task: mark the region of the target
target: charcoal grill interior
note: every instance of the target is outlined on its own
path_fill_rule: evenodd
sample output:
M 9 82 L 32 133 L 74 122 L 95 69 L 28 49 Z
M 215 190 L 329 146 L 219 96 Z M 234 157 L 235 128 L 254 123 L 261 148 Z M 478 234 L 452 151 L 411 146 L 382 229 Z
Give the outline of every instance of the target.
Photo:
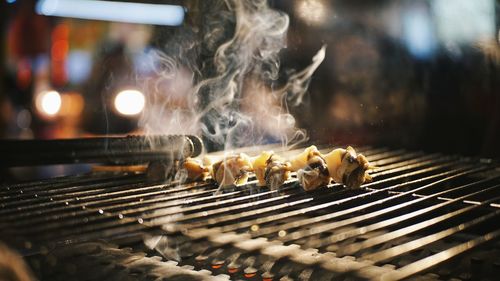
M 0 192 L 0 237 L 22 254 L 37 277 L 42 280 L 356 280 L 396 280 L 408 278 L 419 280 L 470 280 L 491 279 L 500 273 L 500 226 L 498 222 L 500 211 L 500 169 L 497 162 L 486 159 L 475 159 L 384 148 L 360 147 L 360 151 L 377 167 L 372 173 L 374 181 L 357 190 L 349 190 L 336 183 L 312 192 L 304 192 L 293 178 L 277 191 L 256 187 L 254 178 L 247 184 L 214 194 L 218 187 L 213 182 L 170 183 L 150 181 L 144 174 L 122 173 L 96 173 L 2 186 Z M 283 156 L 292 155 L 300 150 L 275 150 Z

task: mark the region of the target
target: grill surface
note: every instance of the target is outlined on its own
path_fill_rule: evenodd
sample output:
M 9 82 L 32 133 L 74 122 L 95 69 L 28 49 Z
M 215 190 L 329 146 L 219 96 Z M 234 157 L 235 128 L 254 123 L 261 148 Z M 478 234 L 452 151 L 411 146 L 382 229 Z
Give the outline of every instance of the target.
M 106 279 L 129 280 L 316 280 L 370 279 L 397 280 L 409 277 L 417 279 L 458 279 L 465 280 L 492 279 L 500 273 L 500 263 L 497 259 L 500 253 L 500 227 L 497 222 L 500 214 L 500 172 L 498 163 L 491 161 L 389 149 L 358 148 L 378 168 L 371 173 L 375 181 L 358 190 L 348 190 L 337 184 L 312 192 L 303 192 L 294 178 L 279 190 L 259 189 L 252 180 L 246 185 L 215 194 L 217 184 L 198 182 L 184 184 L 152 182 L 142 174 L 120 174 L 98 173 L 4 186 L 0 189 L 0 237 L 24 255 L 39 278 L 49 280 L 101 280 Z M 280 155 L 291 155 L 299 151 L 277 151 Z

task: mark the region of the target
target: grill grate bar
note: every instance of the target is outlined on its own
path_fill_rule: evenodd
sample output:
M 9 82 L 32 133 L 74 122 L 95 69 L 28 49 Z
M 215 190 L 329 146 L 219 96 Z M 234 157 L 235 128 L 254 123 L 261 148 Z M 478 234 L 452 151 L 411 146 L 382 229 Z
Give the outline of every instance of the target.
M 6 185 L 1 186 L 0 195 L 7 196 L 4 198 L 9 198 L 14 195 L 26 193 L 49 192 L 57 191 L 64 187 L 73 185 L 76 183 L 82 183 L 80 184 L 90 183 L 96 181 L 101 181 L 123 179 L 125 175 L 111 175 L 104 173 L 98 173 L 90 175 L 88 174 L 69 176 L 58 177 L 50 179 L 41 180 L 23 183 L 12 184 Z M 22 193 L 19 191 L 23 191 Z
M 160 224 L 166 223 L 171 219 L 170 215 L 181 213 L 188 210 L 193 210 L 201 208 L 200 206 L 194 206 L 196 207 L 182 209 L 178 208 L 175 208 L 171 210 L 167 209 L 165 210 L 161 210 L 162 216 L 168 219 Z M 242 209 L 250 206 L 253 204 L 263 204 L 279 200 L 283 200 L 286 198 L 290 197 L 290 195 L 283 195 L 285 196 L 272 197 L 254 202 L 247 203 L 243 203 L 239 205 Z M 78 230 L 70 229 L 61 233 L 68 234 L 75 233 L 75 231 L 87 231 L 88 229 L 92 229 L 92 226 L 84 226 Z M 152 217 L 156 216 L 156 213 L 151 215 L 144 215 L 140 217 L 140 221 L 144 221 Z M 71 226 L 71 224 L 60 224 L 56 225 L 50 225 L 50 228 L 58 228 Z M 42 230 L 46 232 L 47 224 L 36 229 L 30 229 L 30 231 L 38 232 Z M 101 224 L 102 227 L 107 227 L 116 224 L 113 220 L 112 222 L 106 223 Z M 178 219 L 172 219 L 176 221 L 190 218 L 190 215 L 186 215 Z M 242 201 L 247 198 L 240 199 L 236 198 L 232 202 Z M 261 194 L 257 194 L 252 196 L 254 197 L 262 196 Z M 226 208 L 220 208 L 216 210 L 224 211 Z M 200 216 L 199 212 L 192 215 L 193 216 Z M 99 220 L 99 217 L 95 217 L 96 221 Z M 107 218 L 104 215 L 102 218 L 103 219 Z M 134 221 L 138 219 L 132 218 Z
M 356 229 L 340 233 L 318 241 L 309 246 L 314 247 L 322 247 L 363 234 L 385 227 L 400 223 L 406 220 L 429 213 L 436 210 L 441 209 L 449 205 L 460 202 L 464 198 L 470 197 L 481 193 L 485 193 L 494 189 L 498 189 L 499 185 L 495 185 L 495 186 L 466 195 L 460 199 L 456 199 L 429 206 L 429 207 L 422 209 L 396 217 L 379 222 L 366 226 L 356 228 Z M 362 242 L 363 246 L 354 244 L 349 245 L 346 247 L 329 247 L 328 250 L 335 250 L 340 255 L 344 255 L 351 254 L 365 248 L 373 246 L 409 234 L 429 227 L 445 220 L 453 218 L 463 213 L 474 210 L 482 205 L 472 205 L 444 215 L 435 217 L 432 219 L 416 224 L 412 225 L 405 231 L 398 230 L 387 233 L 386 238 L 381 235 L 376 237 Z M 488 203 L 484 203 L 483 206 Z
M 347 255 L 351 255 L 364 249 L 367 249 L 380 244 L 393 240 L 397 239 L 421 230 L 426 229 L 436 224 L 446 220 L 470 211 L 477 209 L 480 205 L 475 205 L 473 206 L 468 206 L 440 216 L 437 216 L 431 219 L 424 221 L 402 228 L 383 234 L 377 236 L 369 239 L 362 242 L 351 244 L 341 248 L 337 247 L 333 248 L 327 248 L 327 250 L 334 250 L 340 256 Z
M 247 187 L 251 187 L 253 185 L 251 183 L 247 185 Z M 147 209 L 143 209 L 140 211 L 150 211 Z M 218 199 L 215 197 L 217 196 L 213 197 L 214 199 Z M 150 203 L 154 203 L 156 202 L 152 202 Z M 155 206 L 154 206 L 155 208 L 157 207 Z
M 129 220 L 126 222 L 133 222 L 137 223 L 136 222 L 135 220 Z M 96 230 L 96 228 L 92 227 L 88 229 Z M 124 224 L 122 223 L 125 221 L 121 220 L 123 221 L 119 224 L 118 225 Z M 104 219 L 108 219 L 104 216 L 100 216 L 103 217 Z M 142 229 L 142 227 L 139 227 L 139 229 Z M 141 220 L 140 218 L 139 221 Z
M 416 191 L 432 187 L 438 184 L 475 172 L 473 169 L 472 171 L 464 172 L 454 175 L 445 178 L 431 183 L 422 187 L 397 195 L 386 197 L 382 199 L 364 204 L 337 212 L 332 213 L 321 216 L 286 224 L 276 227 L 271 227 L 266 230 L 262 229 L 255 234 L 255 236 L 268 234 L 281 231 L 286 231 L 290 229 L 325 221 L 334 218 L 336 218 L 362 210 L 375 206 L 379 206 L 384 203 L 407 196 Z M 424 199 L 417 201 L 409 201 L 370 213 L 339 221 L 315 227 L 310 229 L 302 230 L 289 234 L 281 239 L 284 241 L 290 241 L 295 240 L 323 232 L 329 231 L 339 227 L 348 225 L 354 223 L 359 222 L 401 209 L 424 200 Z
M 374 253 L 363 255 L 363 259 L 369 260 L 378 263 L 395 257 L 406 253 L 437 241 L 462 231 L 466 229 L 484 222 L 500 215 L 500 209 L 495 211 L 487 214 L 473 219 L 455 226 L 427 236 L 417 239 L 411 241 L 397 246 Z M 500 199 L 500 197 L 497 197 L 496 200 Z
M 100 214 L 99 216 L 93 217 L 88 218 L 81 221 L 76 221 L 81 224 L 82 221 L 86 223 L 90 221 L 95 224 L 100 221 L 105 221 L 98 225 L 85 226 L 78 228 L 73 228 L 67 232 L 63 231 L 58 232 L 58 234 L 64 234 L 64 236 L 71 235 L 72 233 L 91 232 L 96 232 L 94 231 L 115 227 L 125 227 L 126 231 L 139 230 L 144 228 L 141 226 L 135 227 L 128 224 L 133 224 L 139 222 L 144 222 L 144 219 L 140 217 L 132 219 L 122 219 L 118 221 L 114 221 L 108 222 L 112 214 Z M 117 231 L 110 231 L 114 234 L 119 233 L 118 229 Z M 55 224 L 60 227 L 60 224 Z M 120 214 L 117 215 L 120 217 Z M 71 224 L 68 226 L 72 226 Z
M 386 161 L 382 160 L 373 162 L 373 165 L 376 165 L 374 170 L 372 170 L 370 174 L 377 174 L 389 170 L 393 170 L 399 168 L 406 167 L 410 165 L 413 165 L 424 162 L 427 163 L 436 163 L 445 161 L 442 156 L 436 155 L 424 155 L 420 156 L 413 157 L 408 159 L 404 157 L 398 158 L 399 161 L 385 165 L 381 164 Z
M 379 217 L 384 214 L 390 213 L 395 211 L 399 211 L 404 208 L 420 203 L 433 197 L 429 197 L 406 202 L 363 215 L 362 215 L 312 228 L 312 230 L 291 233 L 291 234 L 282 238 L 281 240 L 286 242 L 310 236 L 342 227 L 363 222 L 369 219 Z M 407 219 L 423 214 L 427 213 L 460 201 L 460 199 L 430 206 L 426 208 L 390 219 L 368 227 L 359 229 L 350 233 L 361 232 L 362 235 L 365 231 L 379 228 L 402 222 Z M 317 248 L 325 246 L 348 238 L 345 233 L 341 233 L 326 239 L 314 240 L 307 246 Z M 498 185 L 493 187 L 478 191 L 465 196 L 461 199 L 471 197 L 478 194 L 487 192 L 498 188 Z
M 72 226 L 76 224 L 81 223 L 82 219 L 74 220 L 67 224 L 61 224 L 60 221 L 61 218 L 58 214 L 53 216 L 45 217 L 46 218 L 57 220 L 57 223 L 49 225 L 45 224 L 41 229 L 31 228 L 32 231 L 38 231 L 45 230 L 67 226 Z M 96 216 L 98 217 L 90 217 L 85 219 L 86 223 L 91 222 L 95 223 L 101 219 L 109 219 L 105 216 Z M 94 211 L 96 214 L 98 210 L 101 215 L 103 211 L 102 209 L 97 210 L 90 210 L 90 208 L 85 208 L 86 211 L 85 214 L 86 215 L 92 214 L 92 211 Z M 67 211 L 67 206 L 63 206 L 55 210 L 50 211 Z M 80 203 L 78 207 L 85 207 L 84 203 Z M 24 223 L 30 224 L 35 221 L 28 221 Z M 174 191 L 169 189 L 167 193 Z M 116 200 L 122 200 L 119 198 L 113 198 Z M 121 191 L 117 191 L 118 194 L 121 194 Z M 242 200 L 239 197 L 236 201 Z M 82 201 L 86 198 L 82 198 L 82 199 L 78 201 Z M 44 215 L 47 215 L 47 212 L 44 212 Z M 71 216 L 76 215 L 74 212 Z M 143 220 L 143 217 L 138 219 Z M 108 200 L 114 200 L 112 198 Z M 182 189 L 187 189 L 183 187 Z M 28 213 L 27 215 L 32 215 Z M 182 210 L 183 212 L 186 210 Z M 387 153 L 384 154 L 387 155 Z M 117 215 L 120 216 L 120 214 Z M 141 210 L 144 211 L 146 210 Z M 105 214 L 108 215 L 110 214 Z M 125 204 L 124 205 L 125 208 Z
M 103 214 L 107 214 L 114 215 L 106 208 L 99 209 L 99 206 L 85 205 L 80 205 L 86 208 L 78 208 L 72 212 L 64 212 L 53 215 L 38 216 L 33 218 L 29 218 L 24 220 L 20 220 L 12 222 L 16 227 L 20 227 L 43 223 L 45 228 L 45 229 L 61 227 L 65 225 L 78 224 L 77 222 L 71 221 L 65 221 L 63 225 L 60 223 L 62 219 L 69 220 L 74 220 L 79 221 L 79 218 L 86 216 L 88 218 L 87 222 L 92 222 L 98 220 L 98 217 L 92 216 L 98 213 Z M 208 190 L 189 194 L 181 194 L 174 196 L 164 197 L 164 203 L 160 206 L 155 206 L 165 208 L 179 206 L 181 203 L 185 203 L 185 198 L 195 196 L 199 196 L 212 194 L 213 190 Z M 118 208 L 126 210 L 127 206 L 132 207 L 135 205 L 141 205 L 148 204 L 149 200 L 140 200 L 138 201 L 128 201 L 124 203 L 116 204 L 108 208 Z M 209 200 L 209 197 L 200 197 L 202 198 L 190 199 L 190 202 L 200 202 Z M 122 217 L 128 215 L 128 211 L 118 212 L 117 216 Z M 52 221 L 58 221 L 59 223 L 55 226 L 49 227 L 48 223 Z M 232 193 L 226 193 L 221 195 L 220 198 L 232 196 L 236 193 Z M 116 198 L 112 201 L 118 201 L 122 202 L 124 198 Z M 142 211 L 141 209 L 133 209 L 133 212 L 138 213 Z
M 112 235 L 123 233 L 131 231 L 135 231 L 144 228 L 140 227 L 137 228 L 133 225 L 126 225 L 123 223 L 140 223 L 150 227 L 156 226 L 160 226 L 168 222 L 169 219 L 173 221 L 177 221 L 176 217 L 168 217 L 160 223 L 159 221 L 153 221 L 153 223 L 149 223 L 145 221 L 142 217 L 138 218 L 130 218 L 124 217 L 119 221 L 113 220 L 109 221 L 110 216 L 102 216 L 103 222 L 98 224 L 94 222 L 96 224 L 90 225 L 84 225 L 80 227 L 76 228 L 60 230 L 57 234 L 60 239 L 70 235 L 74 235 L 78 234 L 83 237 L 82 233 L 101 231 L 106 236 L 109 228 L 109 234 Z M 279 199 L 283 199 L 287 197 L 281 198 L 271 198 L 259 201 L 257 202 L 264 203 L 268 203 Z M 243 206 L 245 207 L 254 203 L 248 203 Z M 182 212 L 182 208 L 176 211 L 178 212 Z M 115 228 L 118 227 L 117 229 L 113 230 L 110 228 Z M 33 229 L 29 230 L 33 232 Z M 36 233 L 39 230 L 35 230 Z
M 5 198 L 9 202 L 3 207 L 7 207 L 11 204 L 22 204 L 31 206 L 38 201 L 43 201 L 45 195 L 52 194 L 51 198 L 53 199 L 54 204 L 58 202 L 64 202 L 73 197 L 78 197 L 81 199 L 91 199 L 98 195 L 102 198 L 103 192 L 108 192 L 107 196 L 117 195 L 121 194 L 122 196 L 128 192 L 132 192 L 139 193 L 150 189 L 154 189 L 166 185 L 159 185 L 151 186 L 152 183 L 146 183 L 150 186 L 134 186 L 120 192 L 120 190 L 116 193 L 109 193 L 109 187 L 113 187 L 121 189 L 126 188 L 129 183 L 125 181 L 116 181 L 124 179 L 124 174 L 118 177 L 104 178 L 102 182 L 98 182 L 93 185 L 85 185 L 88 179 L 84 179 L 80 181 L 69 182 L 69 185 L 65 187 L 68 183 L 63 182 L 63 186 L 59 186 L 55 188 L 46 189 L 47 187 L 39 194 L 34 192 L 28 193 L 23 190 L 12 190 L 10 195 Z M 142 184 L 146 178 L 142 175 L 138 176 L 134 175 L 139 182 L 136 184 Z M 181 185 L 177 182 L 173 182 L 167 186 Z M 109 182 L 111 186 L 103 186 L 104 182 Z M 178 191 L 184 191 L 181 189 L 174 190 L 170 190 L 169 192 Z M 22 198 L 27 198 L 27 200 L 13 200 L 16 199 L 20 199 Z M 86 196 L 89 192 L 94 195 L 94 197 L 90 195 Z M 95 182 L 97 180 L 92 178 L 91 182 Z M 9 186 L 5 188 L 11 189 Z M 102 189 L 102 187 L 106 187 L 106 189 Z
M 500 178 L 500 176 L 495 176 L 456 187 L 439 192 L 424 196 L 420 196 L 413 200 L 402 204 L 408 204 L 407 206 L 423 202 L 432 200 L 439 199 L 441 195 L 460 190 L 464 190 L 471 187 L 486 184 L 490 182 Z M 459 197 L 454 199 L 447 200 L 443 202 L 436 204 L 431 205 L 429 210 L 425 212 L 427 212 L 441 208 L 451 204 L 458 203 L 462 203 L 464 199 L 483 193 L 487 193 L 489 191 L 494 190 L 500 186 L 498 184 L 487 188 L 483 186 L 479 188 L 485 188 Z M 355 230 L 348 231 L 349 235 L 344 233 L 340 235 L 346 239 L 352 235 L 359 235 L 368 232 L 367 227 L 360 227 Z M 421 208 L 420 210 L 400 216 L 402 218 L 395 217 L 385 221 L 383 223 L 397 219 L 400 221 L 402 221 L 414 216 L 412 214 L 417 213 L 421 214 L 423 210 Z M 396 194 L 403 196 L 405 194 L 414 196 L 413 191 L 407 192 L 401 192 Z M 374 223 L 376 224 L 370 225 L 370 231 L 375 230 L 372 227 L 378 228 L 379 223 Z M 330 238 L 334 241 L 340 241 L 336 238 Z M 424 189 L 429 186 L 425 186 L 421 188 Z
M 15 190 L 11 196 L 22 196 L 18 198 L 16 197 L 12 197 L 6 198 L 12 203 L 12 199 L 21 199 L 21 197 L 27 197 L 28 200 L 22 200 L 22 203 L 25 204 L 30 205 L 35 202 L 29 200 L 42 200 L 43 194 L 48 193 L 53 194 L 51 198 L 58 198 L 57 195 L 62 195 L 61 201 L 74 196 L 79 196 L 81 197 L 85 195 L 85 190 L 90 189 L 89 192 L 92 192 L 96 194 L 101 194 L 98 192 L 102 192 L 102 189 L 95 189 L 93 185 L 85 185 L 85 181 L 77 182 L 81 185 L 74 185 L 74 183 L 70 183 L 70 186 L 61 188 L 53 189 L 49 189 L 42 192 L 36 197 L 37 199 L 29 198 L 34 195 L 33 192 L 29 194 L 23 191 L 23 194 L 17 193 L 23 190 Z M 123 179 L 122 175 L 121 177 L 108 179 L 103 179 L 111 182 L 115 181 L 115 185 L 117 179 Z M 83 193 L 70 193 L 75 189 L 79 191 Z M 172 183 L 171 186 L 179 183 Z M 98 188 L 100 183 L 102 186 L 102 182 L 98 183 Z M 142 175 L 140 179 L 144 179 Z M 92 199 L 92 196 L 87 197 Z M 144 187 L 147 188 L 152 188 L 150 187 Z M 139 189 L 138 191 L 143 191 Z M 91 181 L 95 181 L 94 179 Z
M 388 168 L 384 167 L 374 170 L 372 174 L 379 176 L 383 176 L 402 172 L 416 170 L 425 167 L 427 167 L 441 163 L 449 164 L 451 159 L 448 159 L 441 157 L 437 158 L 432 158 L 428 160 L 418 159 L 419 161 L 415 162 L 410 160 L 411 161 L 406 161 L 402 162 L 397 165 L 393 164 L 397 167 Z
M 287 199 L 297 198 L 300 200 L 308 195 L 304 193 L 298 193 L 278 195 L 278 191 L 274 190 L 272 191 L 268 191 L 229 199 L 218 202 L 211 202 L 206 204 L 184 208 L 182 211 L 183 213 L 210 208 L 209 210 L 201 213 L 194 213 L 185 215 L 180 219 L 175 221 L 177 222 L 194 219 L 199 219 L 200 217 L 206 217 L 210 215 L 215 215 L 222 212 L 229 212 L 233 210 L 250 208 L 257 205 L 271 203 L 269 202 L 280 201 Z M 162 211 L 149 215 L 148 215 L 143 218 L 154 220 L 154 224 L 159 223 L 165 218 L 169 220 L 168 216 L 170 215 L 179 213 L 179 211 L 175 212 L 169 211 Z M 289 191 L 296 188 L 293 186 L 288 186 L 283 189 L 283 191 Z M 249 202 L 238 205 L 234 204 L 245 200 L 251 200 Z M 259 201 L 252 201 L 252 199 L 256 199 Z M 233 204 L 232 206 L 225 206 L 229 204 Z M 265 198 L 258 198 L 263 197 Z
M 401 268 L 396 271 L 386 273 L 380 277 L 383 280 L 400 280 L 411 276 L 434 267 L 439 264 L 443 262 L 451 259 L 463 253 L 479 246 L 480 245 L 498 238 L 500 237 L 500 229 L 499 229 L 473 239 L 450 248 L 407 265 Z M 498 216 L 499 211 L 495 212 Z
M 116 190 L 115 192 L 105 193 L 105 191 L 101 191 L 102 196 L 90 196 L 65 198 L 61 200 L 53 201 L 49 199 L 45 198 L 47 202 L 41 203 L 37 205 L 30 205 L 4 210 L 5 213 L 12 212 L 24 211 L 23 216 L 41 215 L 42 213 L 45 215 L 51 213 L 64 212 L 71 208 L 79 209 L 81 208 L 86 209 L 87 207 L 98 206 L 101 204 L 110 203 L 121 203 L 127 199 L 131 201 L 140 200 L 144 201 L 144 198 L 150 196 L 165 196 L 177 193 L 184 193 L 196 189 L 200 189 L 213 188 L 213 186 L 207 183 L 198 183 L 176 187 L 176 183 L 170 184 L 149 185 L 148 183 L 142 182 L 136 184 L 126 185 L 127 184 L 115 186 L 105 190 Z M 25 211 L 33 210 L 33 209 L 38 211 L 31 213 Z M 158 190 L 144 193 L 142 193 L 149 190 Z M 37 209 L 41 209 L 41 214 Z M 134 195 L 125 195 L 129 193 Z
M 284 260 L 295 263 L 290 266 L 299 268 L 304 267 L 313 268 L 317 266 L 331 272 L 335 272 L 339 273 L 346 272 L 354 272 L 354 276 L 361 277 L 363 280 L 375 278 L 383 274 L 393 271 L 393 269 L 374 266 L 366 262 L 360 262 L 349 259 L 338 258 L 333 253 L 318 253 L 313 250 L 307 250 L 301 249 L 296 245 L 284 245 L 280 242 L 276 241 L 270 241 L 266 239 L 254 239 L 245 234 L 239 234 L 230 232 L 224 233 L 210 229 L 187 233 L 188 237 L 195 240 L 203 238 L 207 239 L 215 247 L 206 250 L 205 253 L 212 252 L 211 254 L 220 256 L 220 249 L 227 249 L 230 244 L 237 252 L 231 254 L 230 263 L 255 267 L 259 266 L 256 261 L 261 261 L 264 263 L 268 260 L 266 268 L 272 267 L 275 261 Z M 254 255 L 261 258 L 258 260 L 253 259 Z M 240 262 L 235 259 L 244 260 L 246 262 Z
M 217 185 L 209 182 L 180 183 L 151 182 L 145 175 L 135 174 L 106 175 L 95 174 L 0 187 L 0 231 L 20 238 L 21 243 L 28 241 L 37 247 L 70 244 L 101 239 L 123 243 L 142 244 L 143 239 L 165 239 L 169 247 L 161 249 L 161 245 L 152 249 L 168 260 L 182 258 L 180 265 L 192 265 L 199 269 L 207 268 L 216 272 L 234 274 L 234 278 L 260 278 L 270 280 L 288 277 L 310 280 L 350 277 L 370 279 L 378 278 L 399 279 L 415 275 L 481 244 L 500 237 L 498 227 L 487 223 L 497 220 L 500 213 L 500 175 L 494 162 L 476 162 L 458 157 L 399 150 L 365 148 L 363 153 L 376 168 L 371 172 L 374 182 L 363 185 L 363 189 L 349 190 L 336 183 L 312 192 L 304 192 L 297 183 L 296 174 L 282 188 L 275 190 L 257 187 L 255 176 L 245 185 L 216 194 Z M 426 258 L 437 245 L 454 240 L 453 244 L 442 247 L 444 251 Z M 278 152 L 283 158 L 303 150 Z M 469 234 L 479 232 L 483 235 L 477 239 Z M 379 266 L 388 261 L 398 266 Z
M 369 190 L 378 190 L 371 187 L 381 185 L 385 183 L 399 180 L 403 180 L 412 176 L 416 176 L 417 175 L 422 176 L 426 174 L 438 171 L 443 169 L 450 168 L 456 166 L 460 166 L 462 163 L 459 161 L 455 161 L 451 162 L 447 162 L 443 164 L 435 165 L 427 168 L 419 169 L 415 171 L 406 173 L 399 174 L 399 175 L 384 179 L 365 184 L 362 187 Z M 474 165 L 462 165 L 462 167 L 471 167 Z
M 481 203 L 481 201 L 464 200 L 460 203 L 467 205 L 480 205 Z M 442 197 L 438 197 L 435 199 L 442 201 L 453 201 L 454 199 L 455 198 Z M 411 195 L 417 198 L 425 198 L 429 196 L 430 195 L 415 194 L 413 194 Z M 492 203 L 488 205 L 490 206 L 488 207 L 496 208 L 500 208 L 500 204 L 496 203 Z M 391 191 L 388 193 L 395 194 L 400 194 L 405 192 L 397 191 Z
M 475 184 L 479 183 L 483 183 L 487 181 L 492 180 L 490 179 L 487 180 L 474 183 Z M 209 231 L 209 233 L 214 230 L 216 229 L 209 229 L 212 231 Z M 220 233 L 218 232 L 220 231 L 215 231 L 215 233 Z M 219 246 L 221 245 L 217 246 L 217 247 L 221 247 Z M 202 231 L 201 228 L 200 231 Z M 197 231 L 193 232 L 196 233 L 196 232 Z M 223 233 L 223 232 L 219 232 L 221 233 Z M 197 235 L 193 236 L 196 237 L 196 236 Z
M 102 192 L 104 188 L 114 187 L 118 184 L 131 184 L 138 183 L 144 179 L 144 175 L 122 176 L 109 179 L 92 178 L 92 180 L 87 180 L 64 183 L 64 185 L 54 187 L 49 185 L 46 190 L 33 192 L 34 191 L 27 192 L 23 189 L 13 191 L 2 200 L 6 206 L 30 205 L 35 204 L 47 197 L 54 198 L 70 198 L 73 196 L 78 196 L 82 194 L 88 189 L 98 194 L 98 192 Z M 77 193 L 72 193 L 74 190 L 82 192 L 81 194 Z
M 61 196 L 37 196 L 37 194 L 33 194 L 34 199 L 27 199 L 11 198 L 9 201 L 11 202 L 4 203 L 2 206 L 5 210 L 0 210 L 0 214 L 3 215 L 11 213 L 17 213 L 21 211 L 26 211 L 36 209 L 45 209 L 58 204 L 69 205 L 65 203 L 73 200 L 77 201 L 81 198 L 76 195 L 68 196 L 63 195 Z M 92 184 L 90 188 L 94 188 L 93 192 L 98 196 L 107 190 L 115 190 L 120 188 L 123 186 L 129 186 L 130 189 L 136 188 L 139 183 L 136 181 L 131 182 L 131 181 L 127 179 L 117 180 L 113 182 L 109 182 Z
M 442 157 L 442 155 L 435 153 L 437 154 L 428 154 L 421 152 L 405 152 L 402 154 L 398 154 L 398 155 L 382 159 L 376 161 L 379 167 L 375 168 L 374 171 L 377 171 L 377 169 L 384 168 L 393 168 L 393 165 L 400 165 L 403 163 L 414 163 L 420 161 L 426 160 L 439 157 Z
M 260 217 L 254 220 L 245 222 L 241 222 L 246 217 L 251 217 L 260 214 L 278 210 L 292 206 L 290 202 L 282 205 L 277 205 L 261 209 L 248 211 L 233 215 L 228 215 L 193 224 L 179 226 L 179 228 L 188 228 L 188 229 L 215 224 L 230 220 L 239 220 L 240 222 L 229 226 L 220 227 L 221 231 L 225 232 L 258 225 L 309 213 L 352 202 L 357 199 L 371 198 L 377 194 L 381 194 L 386 191 L 417 183 L 427 180 L 427 178 L 423 178 L 412 181 L 387 187 L 379 190 L 375 190 L 357 195 L 324 203 L 302 208 L 295 210 L 283 212 L 265 217 Z M 320 217 L 308 219 L 304 225 L 314 222 L 319 222 L 322 220 L 329 219 L 354 212 L 373 205 L 382 203 L 385 201 L 374 201 L 360 207 L 356 207 L 340 212 L 328 214 Z M 254 236 L 273 233 L 282 230 L 281 226 L 277 227 L 272 227 L 265 231 L 260 230 L 253 234 Z M 455 173 L 463 172 L 463 168 L 431 176 L 428 178 L 435 178 L 454 174 Z M 286 226 L 289 228 L 297 227 L 302 225 L 301 221 Z M 340 194 L 338 193 L 328 194 L 334 198 Z M 470 170 L 469 172 L 476 172 L 476 170 Z M 347 192 L 345 189 L 339 192 Z

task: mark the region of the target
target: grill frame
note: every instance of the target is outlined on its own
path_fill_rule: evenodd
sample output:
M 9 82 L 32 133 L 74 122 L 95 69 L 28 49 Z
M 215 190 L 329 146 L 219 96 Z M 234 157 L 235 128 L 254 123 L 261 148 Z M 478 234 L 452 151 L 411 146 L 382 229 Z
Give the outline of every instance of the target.
M 4 186 L 0 191 L 0 223 L 4 231 L 0 235 L 25 255 L 34 255 L 61 248 L 102 239 L 121 245 L 139 245 L 146 237 L 158 239 L 167 237 L 180 247 L 189 247 L 200 251 L 187 258 L 181 257 L 180 265 L 198 264 L 198 269 L 206 268 L 213 269 L 213 264 L 223 264 L 215 272 L 222 268 L 229 270 L 230 263 L 242 263 L 241 267 L 272 279 L 282 272 L 282 276 L 289 277 L 286 268 L 312 278 L 321 272 L 327 276 L 396 280 L 420 274 L 464 252 L 477 249 L 485 242 L 498 241 L 499 230 L 494 230 L 478 235 L 457 239 L 457 235 L 482 222 L 456 224 L 428 235 L 413 235 L 453 221 L 466 213 L 485 212 L 488 219 L 500 215 L 500 172 L 497 162 L 490 160 L 481 160 L 381 148 L 363 147 L 359 149 L 378 168 L 372 172 L 374 182 L 365 184 L 361 190 L 348 190 L 337 184 L 331 184 L 328 188 L 308 193 L 301 191 L 294 178 L 277 191 L 255 187 L 255 179 L 243 186 L 214 195 L 216 184 L 196 182 L 184 184 L 147 181 L 145 174 L 103 173 L 66 177 Z M 412 236 L 431 245 L 452 237 L 456 240 L 446 248 L 404 265 L 391 265 L 390 260 L 422 247 L 422 243 L 407 242 Z M 369 252 L 382 244 L 395 239 L 399 239 L 395 249 L 381 249 L 378 256 Z M 405 225 L 409 221 L 437 212 L 442 214 L 434 215 L 418 224 Z M 341 244 L 371 233 L 380 234 L 347 245 Z M 276 149 L 277 153 L 286 156 L 294 154 L 299 150 Z M 394 227 L 405 235 L 396 236 L 394 231 L 379 233 Z M 481 194 L 496 195 L 481 201 Z M 283 261 L 287 261 L 288 265 L 276 268 Z M 173 257 L 163 254 L 165 261 Z M 391 250 L 399 255 L 390 256 Z M 363 250 L 369 253 L 360 255 Z

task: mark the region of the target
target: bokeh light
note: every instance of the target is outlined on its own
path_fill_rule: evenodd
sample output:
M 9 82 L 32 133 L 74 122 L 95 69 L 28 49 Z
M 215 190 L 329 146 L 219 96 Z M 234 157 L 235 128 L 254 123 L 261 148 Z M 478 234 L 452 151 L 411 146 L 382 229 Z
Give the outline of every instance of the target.
M 325 3 L 321 0 L 304 0 L 296 2 L 295 9 L 296 14 L 300 18 L 306 23 L 312 25 L 319 25 L 323 24 L 326 20 L 328 15 L 328 8 Z
M 130 116 L 139 114 L 144 109 L 145 103 L 145 99 L 144 94 L 139 91 L 135 90 L 127 89 L 129 90 L 124 90 L 118 93 L 115 98 L 114 103 L 116 109 L 120 114 Z
M 43 115 L 49 116 L 54 116 L 60 111 L 62 103 L 62 100 L 60 94 L 56 91 L 44 91 L 39 94 L 36 99 L 36 107 L 39 113 Z

